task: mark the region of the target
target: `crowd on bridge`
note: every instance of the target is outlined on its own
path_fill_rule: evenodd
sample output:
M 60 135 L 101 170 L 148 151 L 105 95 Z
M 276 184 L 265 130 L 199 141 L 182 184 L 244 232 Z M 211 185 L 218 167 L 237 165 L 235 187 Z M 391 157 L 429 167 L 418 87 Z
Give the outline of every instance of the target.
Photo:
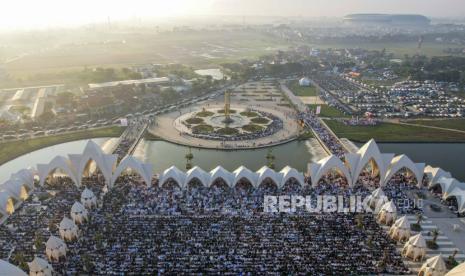
M 346 152 L 344 147 L 336 136 L 329 131 L 329 130 L 322 122 L 314 113 L 312 110 L 307 112 L 303 112 L 298 115 L 298 119 L 304 122 L 305 125 L 313 130 L 318 136 L 318 137 L 325 145 L 331 152 L 331 154 L 338 156 L 340 158 L 342 158 Z
M 120 137 L 118 143 L 117 147 L 114 149 L 113 153 L 118 155 L 118 159 L 120 160 L 126 156 L 140 137 L 140 136 L 145 130 L 148 124 L 152 123 L 151 119 L 144 117 L 136 117 L 128 121 L 128 126 Z

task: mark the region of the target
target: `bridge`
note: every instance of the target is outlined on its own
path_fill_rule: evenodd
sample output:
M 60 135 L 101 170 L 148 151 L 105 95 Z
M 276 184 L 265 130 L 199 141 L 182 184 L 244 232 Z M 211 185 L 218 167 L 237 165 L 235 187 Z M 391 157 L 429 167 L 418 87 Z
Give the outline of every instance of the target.
M 303 123 L 314 135 L 325 151 L 329 154 L 333 154 L 341 158 L 345 155 L 343 154 L 350 152 L 346 147 L 332 130 L 328 127 L 326 123 L 314 113 L 308 109 L 308 107 L 303 103 L 299 97 L 295 96 L 293 92 L 288 88 L 284 82 L 281 82 L 281 89 L 286 96 L 292 103 L 299 113 L 298 117 Z

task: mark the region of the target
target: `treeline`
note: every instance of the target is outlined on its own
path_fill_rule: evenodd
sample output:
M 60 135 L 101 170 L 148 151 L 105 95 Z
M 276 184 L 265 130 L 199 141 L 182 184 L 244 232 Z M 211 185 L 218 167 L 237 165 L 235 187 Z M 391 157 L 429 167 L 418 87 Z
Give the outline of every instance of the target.
M 414 56 L 412 57 L 406 56 L 403 63 L 395 68 L 395 72 L 399 75 L 417 80 L 430 80 L 450 82 L 465 83 L 465 57 L 448 56 L 428 58 L 424 56 Z

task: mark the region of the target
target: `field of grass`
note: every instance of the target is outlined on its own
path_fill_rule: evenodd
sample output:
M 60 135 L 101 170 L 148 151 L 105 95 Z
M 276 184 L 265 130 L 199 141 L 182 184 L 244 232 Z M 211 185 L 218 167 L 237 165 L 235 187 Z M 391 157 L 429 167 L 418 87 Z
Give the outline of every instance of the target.
M 289 89 L 297 96 L 317 96 L 317 91 L 316 87 L 313 86 L 305 87 L 300 86 L 298 80 L 294 80 L 289 83 Z
M 322 104 L 324 105 L 320 105 L 321 107 L 321 112 L 319 116 L 321 117 L 338 118 L 348 118 L 352 116 L 345 114 L 341 111 L 333 107 L 326 105 Z M 309 108 L 315 110 L 318 105 L 312 104 L 307 106 L 311 107 Z
M 52 136 L 36 138 L 26 140 L 6 142 L 0 144 L 0 165 L 1 165 L 15 158 L 28 153 L 32 151 L 62 143 L 85 139 L 104 137 L 119 137 L 124 130 L 124 128 L 118 127 L 109 127 L 99 129 L 82 131 Z
M 63 43 L 58 47 L 52 47 L 40 48 L 35 51 L 29 50 L 29 54 L 17 58 L 6 64 L 6 70 L 17 82 L 25 86 L 42 79 L 46 83 L 64 83 L 63 75 L 70 76 L 73 71 L 80 71 L 84 68 L 102 67 L 122 68 L 137 64 L 157 63 L 161 64 L 176 63 L 191 65 L 201 69 L 228 62 L 233 62 L 243 59 L 256 58 L 262 55 L 275 52 L 280 49 L 286 49 L 291 43 L 265 34 L 250 30 L 232 31 L 226 33 L 222 31 L 201 31 L 156 33 L 152 31 L 146 32 L 139 32 L 103 33 L 99 38 L 83 32 L 77 39 L 66 33 L 61 36 L 69 36 L 67 43 Z M 74 43 L 76 39 L 80 43 Z
M 427 126 L 431 126 L 445 128 L 460 130 L 461 130 L 465 131 L 465 119 L 446 119 L 442 120 L 418 120 L 406 121 L 407 123 L 423 125 Z
M 353 141 L 360 142 L 366 142 L 373 138 L 377 141 L 382 142 L 465 142 L 465 134 L 451 131 L 433 129 L 417 126 L 402 125 L 391 123 L 382 123 L 376 126 L 347 126 L 340 122 L 333 120 L 325 120 L 328 126 L 341 138 L 347 138 Z

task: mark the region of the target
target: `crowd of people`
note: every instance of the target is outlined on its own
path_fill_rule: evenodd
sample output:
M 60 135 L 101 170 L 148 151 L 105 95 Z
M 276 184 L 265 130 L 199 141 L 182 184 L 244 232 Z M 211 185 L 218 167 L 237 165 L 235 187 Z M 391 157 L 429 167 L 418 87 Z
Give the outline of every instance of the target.
M 301 195 L 306 196 L 329 195 L 355 195 L 366 196 L 371 192 L 364 186 L 350 188 L 343 184 L 333 185 L 332 181 L 343 181 L 334 176 L 329 176 L 315 188 L 308 183 L 302 187 L 291 179 L 281 190 L 272 181 L 265 181 L 255 190 L 248 181 L 243 180 L 234 188 L 229 188 L 222 180 L 218 180 L 209 188 L 204 187 L 195 179 L 188 184 L 188 189 L 182 191 L 175 182 L 158 183 L 156 178 L 148 187 L 137 175 L 125 175 L 119 178 L 115 187 L 108 191 L 104 187 L 102 178 L 95 175 L 84 179 L 83 185 L 91 189 L 99 199 L 98 207 L 90 210 L 90 219 L 80 226 L 78 240 L 67 243 L 68 250 L 66 258 L 51 262 L 56 272 L 61 275 L 77 274 L 112 275 L 132 274 L 143 275 L 158 273 L 180 274 L 203 273 L 287 273 L 321 275 L 369 275 L 382 273 L 403 274 L 408 272 L 395 248 L 395 242 L 391 241 L 378 225 L 372 214 L 336 213 L 308 213 L 302 210 L 296 213 L 263 213 L 264 195 Z M 0 257 L 18 265 L 31 260 L 36 255 L 45 258 L 44 244 L 50 235 L 59 236 L 57 226 L 64 216 L 69 217 L 69 211 L 74 202 L 79 200 L 82 189 L 74 186 L 68 178 L 56 178 L 44 187 L 38 187 L 22 207 L 9 218 L 6 224 L 0 227 Z
M 235 134 L 231 135 L 222 134 L 217 132 L 207 133 L 189 133 L 189 135 L 198 138 L 210 140 L 231 141 L 236 141 L 253 140 L 272 135 L 279 131 L 283 129 L 283 121 L 279 118 L 272 114 L 267 112 L 252 110 L 262 116 L 260 117 L 266 118 L 271 120 L 271 123 L 265 126 L 260 130 L 252 132 L 239 132 Z
M 312 128 L 313 130 L 332 153 L 340 158 L 342 158 L 346 152 L 343 145 L 342 145 L 337 137 L 330 132 L 326 126 L 324 126 L 320 119 L 311 111 L 308 112 L 303 112 L 298 115 L 298 119 L 304 122 L 305 126 Z
M 144 117 L 137 117 L 128 121 L 128 125 L 126 129 L 120 137 L 119 142 L 116 148 L 114 149 L 113 153 L 118 155 L 118 161 L 125 157 L 134 145 L 137 140 L 147 126 L 148 124 L 152 123 L 151 119 Z

